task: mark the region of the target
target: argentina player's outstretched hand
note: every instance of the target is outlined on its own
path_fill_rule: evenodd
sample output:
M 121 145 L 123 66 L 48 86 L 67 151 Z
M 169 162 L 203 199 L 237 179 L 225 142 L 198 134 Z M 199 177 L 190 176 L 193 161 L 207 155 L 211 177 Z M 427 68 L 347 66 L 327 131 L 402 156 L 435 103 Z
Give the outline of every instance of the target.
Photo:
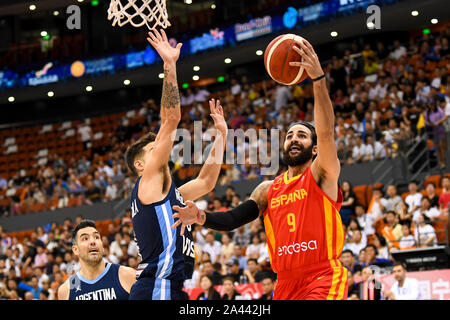
M 183 43 L 178 43 L 175 48 L 171 46 L 165 32 L 162 28 L 159 33 L 157 29 L 153 31 L 148 32 L 149 37 L 147 38 L 148 42 L 152 45 L 161 57 L 164 63 L 171 64 L 176 63 L 180 55 L 180 51 Z

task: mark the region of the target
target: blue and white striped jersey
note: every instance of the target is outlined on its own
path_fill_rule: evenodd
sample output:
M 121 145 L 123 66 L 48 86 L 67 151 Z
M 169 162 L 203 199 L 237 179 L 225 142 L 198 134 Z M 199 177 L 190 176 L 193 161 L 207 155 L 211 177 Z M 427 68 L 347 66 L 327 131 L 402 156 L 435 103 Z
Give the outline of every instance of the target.
M 158 279 L 179 280 L 183 281 L 192 277 L 195 257 L 194 244 L 190 226 L 186 228 L 183 236 L 180 235 L 181 225 L 174 229 L 170 227 L 174 223 L 172 206 L 177 205 L 181 207 L 185 206 L 184 200 L 175 185 L 173 180 L 168 194 L 162 201 L 156 202 L 149 205 L 145 205 L 140 202 L 138 198 L 139 177 L 132 192 L 131 198 L 132 221 L 136 240 L 142 260 L 138 267 L 136 278 L 145 277 L 149 277 Z

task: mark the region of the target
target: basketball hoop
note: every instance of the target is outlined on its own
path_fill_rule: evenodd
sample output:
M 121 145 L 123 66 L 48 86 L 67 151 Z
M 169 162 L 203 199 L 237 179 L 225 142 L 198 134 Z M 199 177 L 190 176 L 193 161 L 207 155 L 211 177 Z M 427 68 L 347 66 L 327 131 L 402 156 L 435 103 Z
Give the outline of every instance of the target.
M 165 29 L 171 25 L 169 21 L 166 6 L 166 0 L 111 0 L 108 12 L 108 20 L 113 20 L 112 24 L 114 27 L 117 23 L 121 27 L 129 22 L 134 27 L 139 27 L 146 25 L 149 30 L 155 30 L 158 26 Z

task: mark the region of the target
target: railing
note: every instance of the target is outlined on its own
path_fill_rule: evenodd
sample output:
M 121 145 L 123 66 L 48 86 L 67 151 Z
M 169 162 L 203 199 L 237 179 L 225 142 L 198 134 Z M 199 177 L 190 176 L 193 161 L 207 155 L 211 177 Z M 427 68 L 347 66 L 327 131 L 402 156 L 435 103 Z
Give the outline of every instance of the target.
M 413 175 L 410 180 L 416 180 L 417 182 L 419 176 L 425 172 L 429 172 L 431 169 L 430 160 L 427 141 L 429 136 L 425 133 L 421 136 L 416 138 L 416 142 L 409 148 L 405 155 L 408 162 L 408 169 Z M 423 181 L 420 181 L 419 188 L 423 188 Z M 419 147 L 420 148 L 417 154 L 413 154 L 415 153 Z M 421 163 L 421 159 L 423 162 Z
M 414 236 L 414 245 L 401 248 L 400 244 L 402 239 L 390 241 L 397 247 L 396 251 L 408 250 L 411 249 L 426 248 L 435 247 L 440 245 L 449 246 L 449 229 L 448 220 L 444 219 L 436 219 L 432 220 L 431 224 L 435 230 L 432 232 L 420 232 L 419 228 L 415 228 L 414 232 L 418 232 Z M 427 238 L 426 242 L 429 238 L 428 234 L 429 235 L 434 235 L 436 240 L 436 241 L 433 240 L 431 244 L 426 244 L 423 239 L 423 235 Z

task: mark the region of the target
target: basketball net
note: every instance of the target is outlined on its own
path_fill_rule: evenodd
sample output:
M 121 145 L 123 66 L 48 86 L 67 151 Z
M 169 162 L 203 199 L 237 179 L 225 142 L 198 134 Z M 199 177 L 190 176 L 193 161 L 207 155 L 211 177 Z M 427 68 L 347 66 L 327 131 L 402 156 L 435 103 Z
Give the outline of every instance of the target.
M 165 29 L 171 25 L 169 21 L 166 6 L 166 0 L 111 0 L 108 12 L 108 20 L 113 20 L 112 24 L 114 27 L 117 23 L 121 27 L 129 22 L 134 27 L 139 27 L 146 25 L 151 30 L 155 30 L 158 26 Z M 136 2 L 139 2 L 143 3 L 139 6 Z

